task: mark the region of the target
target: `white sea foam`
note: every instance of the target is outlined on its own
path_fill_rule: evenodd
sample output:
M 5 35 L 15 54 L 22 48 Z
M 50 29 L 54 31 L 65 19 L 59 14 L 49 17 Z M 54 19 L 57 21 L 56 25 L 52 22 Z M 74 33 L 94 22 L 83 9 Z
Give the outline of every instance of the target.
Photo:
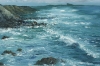
M 66 31 L 71 28 L 76 29 L 73 27 L 80 28 L 81 30 L 80 26 L 84 26 L 85 28 L 89 28 L 91 23 L 92 22 L 86 22 L 82 20 L 86 19 L 88 21 L 91 17 L 86 16 L 88 15 L 80 15 L 76 13 L 78 11 L 75 9 L 70 8 L 72 7 L 67 7 L 63 9 L 57 8 L 47 9 L 42 11 L 42 10 L 38 12 L 39 16 L 44 16 L 51 17 L 56 15 L 58 17 L 51 19 L 53 20 L 47 19 L 40 19 L 36 21 L 39 22 L 45 22 L 50 24 L 45 27 L 46 28 L 40 28 L 44 30 L 43 31 L 38 29 L 38 27 L 37 27 L 34 29 L 33 29 L 30 27 L 24 27 L 17 29 L 10 29 L 12 28 L 4 29 L 0 29 L 1 33 L 0 31 L 1 36 L 4 35 L 10 36 L 11 37 L 5 40 L 0 40 L 0 49 L 1 47 L 0 53 L 1 53 L 5 50 L 11 50 L 17 53 L 17 56 L 14 57 L 8 54 L 3 56 L 1 54 L 0 56 L 0 60 L 5 60 L 5 64 L 8 66 L 22 66 L 21 64 L 26 64 L 24 66 L 31 66 L 35 64 L 36 62 L 42 58 L 50 56 L 60 58 L 58 57 L 63 58 L 63 56 L 65 61 L 66 61 L 54 66 L 99 66 L 99 65 L 87 62 L 82 62 L 81 59 L 75 59 L 68 54 L 74 51 L 74 49 L 68 49 L 70 45 L 71 46 L 74 46 L 72 45 L 76 43 L 80 46 L 75 47 L 77 48 L 81 51 L 82 49 L 88 55 L 93 57 L 93 59 L 97 58 L 98 59 L 100 58 L 99 47 L 97 50 L 97 47 L 91 44 L 90 45 L 88 40 L 85 40 L 77 36 L 75 32 L 75 35 L 68 32 Z M 58 42 L 62 41 L 61 42 L 65 45 L 54 44 L 54 45 L 51 43 L 59 41 Z M 24 50 L 20 53 L 15 51 L 19 48 L 21 48 Z M 64 27 L 62 25 L 66 26 L 63 30 L 65 31 L 59 29 Z M 32 37 L 31 39 L 27 40 L 26 41 L 27 37 Z M 81 34 L 81 37 L 88 37 L 86 36 Z M 29 19 L 29 21 L 33 21 L 33 19 Z M 77 35 L 79 33 L 78 31 Z M 56 28 L 59 27 L 61 28 Z M 68 29 L 66 28 L 67 27 L 68 27 Z M 67 46 L 68 48 L 66 48 Z M 64 48 L 64 52 L 63 50 Z M 79 35 L 80 37 L 80 34 Z
M 65 10 L 60 10 L 61 12 L 65 12 Z
M 49 33 L 49 35 L 56 35 L 56 36 L 60 36 L 59 40 L 65 42 L 67 45 L 66 46 L 68 46 L 68 45 L 73 45 L 74 43 L 78 43 L 79 44 L 79 47 L 81 50 L 84 50 L 89 55 L 95 58 L 99 58 L 100 57 L 100 53 L 97 52 L 95 52 L 96 50 L 95 47 L 88 44 L 88 42 L 85 42 L 80 40 L 76 38 L 75 38 L 75 36 L 71 36 L 71 35 L 63 35 L 63 34 L 60 34 L 60 32 L 58 32 L 51 29 L 46 30 Z M 94 48 L 94 50 L 91 49 Z M 95 50 L 95 51 L 94 50 Z
M 86 43 L 81 43 L 80 46 L 81 49 L 83 50 L 89 55 L 95 58 L 100 58 L 100 53 L 96 52 L 95 53 L 96 47 L 90 45 Z
M 60 37 L 59 40 L 63 41 L 68 44 L 68 43 L 71 44 L 76 43 L 76 42 L 70 35 L 66 35 L 66 36 L 62 34 L 60 34 L 60 32 L 55 31 L 51 29 L 49 29 L 45 31 L 47 31 L 47 32 L 50 36 L 55 35 L 55 38 L 57 36 L 58 37 L 59 36 Z

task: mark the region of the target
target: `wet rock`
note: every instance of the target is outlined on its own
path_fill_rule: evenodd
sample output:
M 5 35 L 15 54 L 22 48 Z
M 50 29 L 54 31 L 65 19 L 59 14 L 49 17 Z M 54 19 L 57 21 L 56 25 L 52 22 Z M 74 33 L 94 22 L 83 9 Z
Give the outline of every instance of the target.
M 18 22 L 18 26 L 19 25 L 24 23 L 24 20 L 21 20 L 21 19 L 16 22 Z
M 79 47 L 79 44 L 78 43 L 74 43 L 73 42 L 72 47 L 75 48 Z
M 23 50 L 20 48 L 18 48 L 17 51 L 21 52 Z
M 0 39 L 4 39 L 9 38 L 8 36 L 4 36 Z
M 16 53 L 15 53 L 10 50 L 6 50 L 0 55 L 10 54 L 14 56 L 16 56 Z
M 48 24 L 44 23 L 39 23 L 38 26 L 46 26 Z
M 39 24 L 35 21 L 32 23 L 35 25 Z
M 60 62 L 65 63 L 66 63 L 66 61 L 62 59 L 61 58 Z
M 46 26 L 48 24 L 44 23 L 39 23 L 35 21 L 32 23 L 33 28 L 35 26 Z
M 42 59 L 37 61 L 35 65 L 41 65 L 45 64 L 49 65 L 52 64 L 56 64 L 58 60 L 56 58 L 50 57 L 46 57 L 48 58 L 42 58 Z
M 13 52 L 9 50 L 5 50 L 2 54 L 2 55 L 7 54 L 9 54 Z
M 16 56 L 16 53 L 12 52 L 11 54 L 12 56 Z
M 0 66 L 4 66 L 5 65 L 1 62 L 0 61 Z

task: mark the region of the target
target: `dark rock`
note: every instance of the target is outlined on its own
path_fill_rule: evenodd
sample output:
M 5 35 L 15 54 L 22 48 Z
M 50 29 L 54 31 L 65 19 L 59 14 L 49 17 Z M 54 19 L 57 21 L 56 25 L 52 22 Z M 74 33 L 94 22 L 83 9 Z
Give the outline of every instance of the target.
M 6 50 L 0 55 L 10 54 L 14 56 L 17 54 L 15 53 L 10 50 Z
M 6 50 L 2 53 L 6 53 L 9 54 L 13 52 L 9 50 L 8 50 Z
M 4 39 L 9 38 L 8 36 L 4 36 L 0 39 Z
M 12 56 L 16 56 L 16 53 L 12 52 L 11 54 Z
M 45 64 L 49 65 L 52 64 L 56 64 L 58 60 L 56 58 L 50 57 L 46 57 L 48 58 L 42 58 L 42 59 L 37 61 L 35 65 L 41 65 Z
M 38 24 L 35 20 L 32 24 L 33 27 L 38 25 Z
M 44 23 L 37 23 L 35 20 L 32 24 L 33 28 L 35 26 L 46 26 L 48 24 Z
M 20 48 L 18 48 L 17 51 L 21 52 L 23 50 Z
M 1 62 L 0 61 L 0 66 L 4 66 L 5 65 Z
M 46 23 L 39 23 L 38 26 L 46 26 Z
M 35 21 L 32 23 L 35 25 L 39 24 Z
M 73 42 L 72 47 L 76 48 L 80 46 L 79 45 L 78 43 L 74 43 Z

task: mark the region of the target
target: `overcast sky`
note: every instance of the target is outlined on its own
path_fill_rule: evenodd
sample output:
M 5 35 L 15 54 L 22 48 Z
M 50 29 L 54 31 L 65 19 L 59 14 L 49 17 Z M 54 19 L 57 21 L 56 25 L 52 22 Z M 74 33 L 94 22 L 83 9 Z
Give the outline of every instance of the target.
M 63 4 L 70 3 L 75 4 L 79 4 L 92 5 L 100 5 L 100 0 L 0 0 L 0 4 L 5 4 L 9 5 L 7 4 L 20 5 L 34 5 L 32 6 L 37 5 L 35 6 L 39 5 L 52 4 Z

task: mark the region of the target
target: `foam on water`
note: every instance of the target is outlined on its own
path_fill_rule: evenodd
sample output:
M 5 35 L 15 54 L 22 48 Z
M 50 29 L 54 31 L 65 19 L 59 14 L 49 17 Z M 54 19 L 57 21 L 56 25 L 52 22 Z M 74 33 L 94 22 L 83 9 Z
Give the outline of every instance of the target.
M 80 13 L 78 12 L 81 11 L 77 8 L 79 8 L 78 6 L 75 10 L 75 6 L 74 8 L 68 7 L 55 7 L 53 8 L 44 9 L 37 12 L 36 13 L 38 17 L 55 17 L 50 19 L 49 18 L 34 20 L 36 19 L 29 19 L 25 21 L 34 21 L 47 23 L 49 24 L 45 27 L 39 26 L 33 27 L 35 28 L 25 26 L 23 27 L 17 28 L 11 29 L 13 28 L 5 29 L 0 29 L 0 38 L 5 35 L 9 36 L 11 38 L 3 39 L 5 40 L 0 40 L 0 53 L 1 53 L 5 50 L 12 50 L 12 51 L 17 53 L 17 56 L 14 57 L 14 56 L 8 54 L 3 56 L 1 54 L 0 57 L 0 61 L 4 62 L 6 66 L 33 66 L 36 62 L 42 58 L 47 57 L 54 57 L 61 60 L 64 60 L 55 65 L 51 65 L 54 66 L 99 66 L 100 53 L 99 49 L 100 49 L 99 47 L 95 46 L 95 44 L 91 44 L 88 39 L 91 39 L 91 35 L 94 34 L 94 31 L 90 30 L 92 23 L 91 21 L 94 16 L 89 17 L 89 15 L 88 14 Z M 24 51 L 20 52 L 15 51 L 19 48 L 23 48 L 21 49 Z M 45 65 L 43 66 L 48 66 L 46 65 Z M 93 36 L 92 38 L 94 38 Z M 99 63 L 96 63 L 97 62 Z
M 89 55 L 90 55 L 95 58 L 99 58 L 100 57 L 100 53 L 93 51 L 92 49 L 93 47 L 95 51 L 96 49 L 96 47 L 92 46 L 87 42 L 82 41 L 76 38 L 73 37 L 75 36 L 65 35 L 67 36 L 60 34 L 59 33 L 61 32 L 54 31 L 50 29 L 47 29 L 49 30 L 45 30 L 49 33 L 50 36 L 49 37 L 53 36 L 51 35 L 55 35 L 55 37 L 59 37 L 60 42 L 61 41 L 64 41 L 67 45 L 65 46 L 72 45 L 75 43 L 78 43 L 79 44 L 79 48 L 83 50 Z M 46 38 L 46 35 L 45 36 Z M 47 34 L 47 36 L 48 36 L 48 35 Z M 89 50 L 89 48 L 90 48 L 90 49 Z

